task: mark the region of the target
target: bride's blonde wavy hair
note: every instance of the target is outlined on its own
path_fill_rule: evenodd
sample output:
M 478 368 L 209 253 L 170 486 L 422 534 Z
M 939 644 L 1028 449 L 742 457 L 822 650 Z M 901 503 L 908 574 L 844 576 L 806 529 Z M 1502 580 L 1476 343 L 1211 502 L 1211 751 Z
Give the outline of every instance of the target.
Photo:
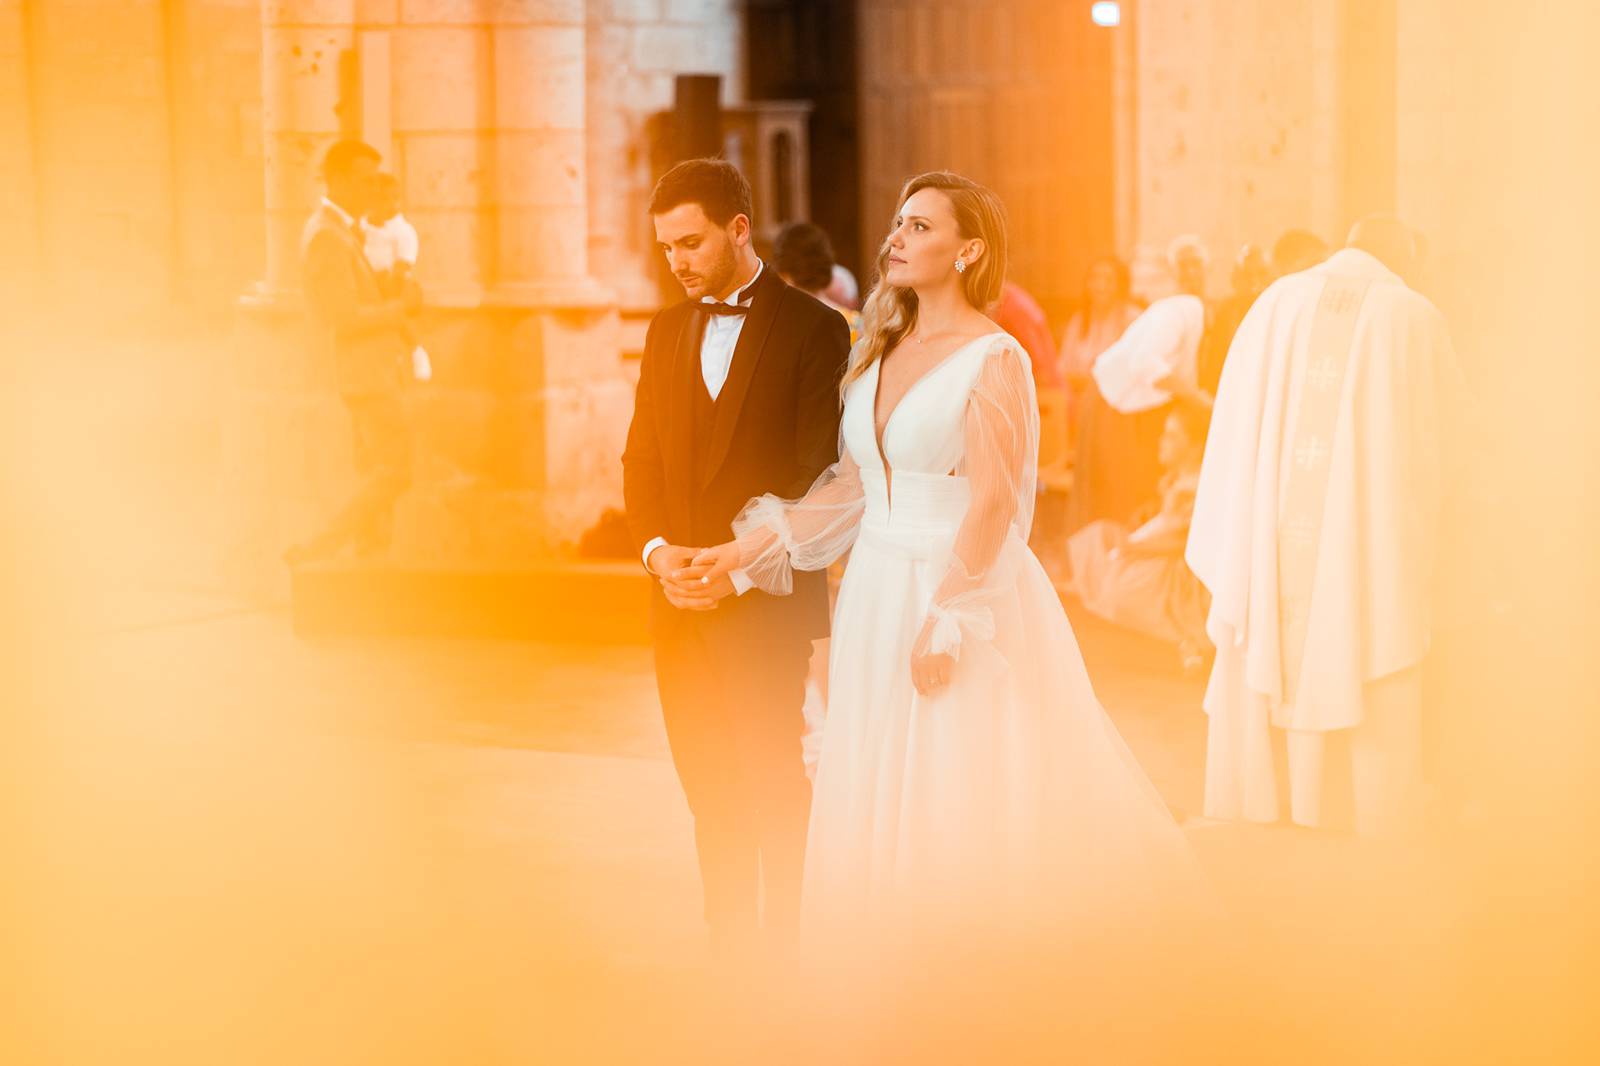
M 962 288 L 970 305 L 985 312 L 998 301 L 1004 279 L 1007 253 L 1005 215 L 1003 203 L 990 189 L 949 171 L 934 171 L 914 177 L 904 185 L 895 204 L 897 212 L 911 195 L 927 187 L 944 192 L 952 204 L 961 238 L 984 240 L 985 252 L 961 274 Z M 876 259 L 873 287 L 862 308 L 861 338 L 853 351 L 840 388 L 844 390 L 898 344 L 916 324 L 917 298 L 914 290 L 890 285 L 884 280 L 890 247 L 886 236 Z

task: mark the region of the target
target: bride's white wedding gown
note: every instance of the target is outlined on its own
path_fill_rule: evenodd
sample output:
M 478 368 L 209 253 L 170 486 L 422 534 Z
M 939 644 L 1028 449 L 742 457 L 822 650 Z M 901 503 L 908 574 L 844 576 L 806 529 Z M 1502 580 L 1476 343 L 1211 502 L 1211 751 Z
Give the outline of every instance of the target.
M 748 575 L 768 592 L 788 592 L 792 568 L 819 569 L 852 548 L 833 620 L 828 709 L 814 793 L 802 904 L 809 932 L 926 915 L 931 907 L 958 921 L 1057 919 L 1203 891 L 1185 839 L 1096 700 L 1073 633 L 1050 582 L 1026 543 L 1035 499 L 1038 416 L 1027 354 L 1010 335 L 998 332 L 964 344 L 912 386 L 888 418 L 880 450 L 874 424 L 878 366 L 852 383 L 844 400 L 841 457 L 801 500 L 754 499 L 735 524 Z M 929 697 L 916 693 L 910 665 L 914 647 L 931 619 L 931 647 L 957 656 L 948 686 Z

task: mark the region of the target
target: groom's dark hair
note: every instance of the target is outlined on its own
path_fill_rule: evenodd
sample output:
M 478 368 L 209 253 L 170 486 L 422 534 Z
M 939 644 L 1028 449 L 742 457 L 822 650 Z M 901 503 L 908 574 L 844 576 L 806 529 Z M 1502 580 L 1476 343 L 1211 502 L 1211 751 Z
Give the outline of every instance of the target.
M 649 214 L 659 215 L 685 203 L 698 203 L 712 223 L 723 227 L 739 214 L 753 218 L 751 186 L 743 174 L 728 161 L 717 159 L 694 159 L 677 164 L 659 179 L 651 196 Z
M 381 154 L 373 147 L 363 142 L 355 140 L 341 140 L 332 145 L 323 157 L 322 172 L 324 179 L 337 179 L 348 175 L 358 159 L 368 159 L 376 163 L 381 162 Z

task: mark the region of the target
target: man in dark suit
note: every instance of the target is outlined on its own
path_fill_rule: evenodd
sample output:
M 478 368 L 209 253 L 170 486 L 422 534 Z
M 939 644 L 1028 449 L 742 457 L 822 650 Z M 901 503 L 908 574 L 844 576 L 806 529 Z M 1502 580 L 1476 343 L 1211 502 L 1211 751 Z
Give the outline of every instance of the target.
M 356 494 L 315 538 L 290 548 L 284 558 L 293 565 L 333 556 L 352 542 L 362 555 L 376 554 L 386 549 L 394 503 L 410 484 L 410 440 L 402 399 L 403 367 L 412 347 L 405 316 L 421 302 L 414 284 L 400 297 L 387 295 L 366 259 L 359 221 L 372 201 L 380 154 L 362 142 L 340 141 L 324 157 L 323 174 L 328 192 L 308 221 L 302 236 L 303 288 L 313 336 L 322 356 L 332 363 L 339 392 L 351 416 L 357 467 L 364 479 Z
M 674 167 L 657 184 L 650 206 L 658 242 L 690 299 L 662 310 L 650 324 L 623 464 L 628 525 L 647 569 L 657 578 L 652 614 L 658 687 L 673 759 L 692 814 L 713 951 L 725 956 L 756 945 L 762 920 L 777 947 L 791 939 L 796 923 L 811 793 L 802 763 L 803 699 L 811 641 L 828 633 L 828 599 L 824 573 L 795 574 L 792 596 L 774 597 L 753 588 L 739 571 L 706 586 L 690 563 L 697 548 L 729 541 L 732 521 L 749 499 L 768 493 L 799 498 L 837 457 L 840 382 L 849 348 L 849 329 L 841 314 L 786 283 L 757 257 L 751 244 L 750 186 L 736 168 L 720 160 L 693 160 Z M 764 907 L 758 904 L 758 883 L 765 886 Z

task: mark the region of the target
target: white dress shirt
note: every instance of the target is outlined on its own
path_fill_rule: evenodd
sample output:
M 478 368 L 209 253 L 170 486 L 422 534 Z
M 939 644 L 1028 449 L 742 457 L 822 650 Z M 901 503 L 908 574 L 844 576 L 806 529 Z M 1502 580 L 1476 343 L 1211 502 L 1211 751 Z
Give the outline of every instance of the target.
M 706 389 L 713 400 L 717 400 L 730 372 L 733 354 L 744 325 L 746 315 L 708 315 L 701 346 L 701 370 Z M 725 303 L 732 305 L 748 305 L 750 291 L 759 279 L 764 269 L 764 264 L 758 259 L 758 268 L 751 281 L 734 293 Z M 711 304 L 720 302 L 712 297 L 703 297 L 700 303 Z
M 401 261 L 414 269 L 419 251 L 419 240 L 416 230 L 402 214 L 398 212 L 381 225 L 375 225 L 362 218 L 360 225 L 365 257 L 373 270 L 380 273 L 394 270 Z M 419 382 L 429 382 L 432 376 L 431 357 L 419 343 L 412 348 L 412 375 Z
M 732 359 L 747 315 L 708 315 L 701 344 L 701 374 L 706 388 L 713 401 L 719 397 L 729 375 Z M 757 270 L 749 282 L 734 292 L 726 302 L 710 296 L 702 297 L 701 302 L 708 304 L 722 302 L 732 305 L 748 305 L 751 298 L 750 292 L 764 271 L 764 262 L 758 259 Z M 754 584 L 741 568 L 730 572 L 729 576 L 736 593 L 742 597 Z M 642 556 L 647 570 L 649 556 L 657 548 L 668 544 L 665 538 L 658 536 L 645 545 Z
M 416 265 L 419 249 L 419 242 L 416 230 L 402 214 L 397 213 L 381 225 L 376 226 L 364 220 L 362 224 L 365 254 L 374 270 L 385 271 L 394 269 L 397 262 L 403 262 L 412 267 Z

